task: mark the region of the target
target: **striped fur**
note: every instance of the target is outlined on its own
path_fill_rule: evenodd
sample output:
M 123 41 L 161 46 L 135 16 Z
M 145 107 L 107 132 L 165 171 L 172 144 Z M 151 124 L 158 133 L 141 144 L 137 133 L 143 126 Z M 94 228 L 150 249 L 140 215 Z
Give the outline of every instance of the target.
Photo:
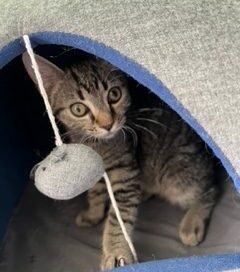
M 183 243 L 190 246 L 196 245 L 202 241 L 205 232 L 206 220 L 209 218 L 216 199 L 217 191 L 213 181 L 213 163 L 202 142 L 199 138 L 179 117 L 176 113 L 160 102 L 155 103 L 154 107 L 143 109 L 133 110 L 127 84 L 127 77 L 120 71 L 108 63 L 98 59 L 92 59 L 71 67 L 62 72 L 44 59 L 37 57 L 40 68 L 53 109 L 57 117 L 65 126 L 67 131 L 65 135 L 73 142 L 89 145 L 103 157 L 105 168 L 109 175 L 117 202 L 124 222 L 130 235 L 132 235 L 142 194 L 149 196 L 156 195 L 165 198 L 173 204 L 177 204 L 188 211 L 180 224 L 179 234 Z M 114 211 L 110 205 L 108 211 L 103 234 L 101 269 L 109 269 L 118 266 L 122 259 L 126 265 L 132 263 L 133 258 L 117 221 Z M 89 226 L 99 223 L 104 219 L 108 204 L 108 198 L 104 182 L 100 180 L 95 187 L 88 192 L 88 209 L 77 216 L 76 221 L 79 226 Z M 70 109 L 74 103 L 83 103 L 88 109 L 87 114 L 81 117 L 74 116 Z M 117 87 L 121 92 L 121 98 L 115 103 L 109 103 L 108 96 L 111 90 Z M 35 81 L 29 67 L 26 67 L 31 77 Z

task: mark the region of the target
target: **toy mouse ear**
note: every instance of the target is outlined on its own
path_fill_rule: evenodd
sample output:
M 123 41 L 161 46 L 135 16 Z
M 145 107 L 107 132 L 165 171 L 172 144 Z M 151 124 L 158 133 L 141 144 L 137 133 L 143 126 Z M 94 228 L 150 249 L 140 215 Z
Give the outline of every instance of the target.
M 51 86 L 53 86 L 57 82 L 62 79 L 64 75 L 64 71 L 59 68 L 55 65 L 44 58 L 39 56 L 35 54 L 35 58 L 39 68 L 39 71 L 41 75 L 43 81 L 44 87 L 45 87 L 47 92 L 49 91 Z M 32 63 L 29 55 L 26 51 L 22 56 L 23 63 L 29 75 L 35 84 L 37 85 L 37 80 L 34 71 L 32 67 Z

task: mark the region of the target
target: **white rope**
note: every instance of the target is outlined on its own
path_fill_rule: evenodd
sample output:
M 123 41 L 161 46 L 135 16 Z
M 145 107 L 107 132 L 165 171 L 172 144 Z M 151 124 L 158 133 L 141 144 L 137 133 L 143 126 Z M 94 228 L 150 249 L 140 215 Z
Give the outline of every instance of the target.
M 63 142 L 60 135 L 52 109 L 50 104 L 48 98 L 46 91 L 44 87 L 42 78 L 39 69 L 37 62 L 35 58 L 34 53 L 31 46 L 30 40 L 28 35 L 24 35 L 23 37 L 25 44 L 26 49 L 30 57 L 32 63 L 32 67 L 34 71 L 37 81 L 39 89 L 44 101 L 46 108 L 54 133 L 56 146 L 60 146 L 64 143 Z M 109 196 L 118 221 L 124 236 L 126 240 L 133 255 L 135 261 L 137 261 L 137 255 L 134 247 L 130 237 L 128 234 L 120 213 L 112 188 L 111 183 L 108 176 L 106 172 L 105 172 L 103 176 L 104 177 Z
M 52 109 L 50 105 L 46 91 L 44 87 L 42 78 L 40 73 L 39 68 L 34 55 L 31 45 L 30 40 L 28 35 L 24 35 L 23 37 L 25 44 L 25 46 L 30 57 L 32 63 L 32 67 L 34 71 L 37 81 L 39 89 L 44 101 L 48 116 L 49 116 L 50 122 L 54 131 L 55 139 L 56 146 L 61 146 L 63 143 L 58 128 L 56 124 L 55 118 L 53 114 Z
M 120 213 L 112 188 L 111 183 L 108 176 L 106 172 L 105 172 L 103 176 L 104 176 L 105 181 L 109 196 L 118 221 L 125 238 L 133 255 L 135 262 L 137 262 L 137 255 L 134 247 L 130 237 L 128 234 L 125 226 Z

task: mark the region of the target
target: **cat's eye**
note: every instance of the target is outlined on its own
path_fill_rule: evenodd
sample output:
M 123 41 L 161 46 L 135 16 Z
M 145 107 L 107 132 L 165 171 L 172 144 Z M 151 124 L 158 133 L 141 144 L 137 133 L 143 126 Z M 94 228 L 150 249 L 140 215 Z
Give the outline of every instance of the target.
M 81 103 L 76 103 L 72 105 L 71 104 L 70 109 L 73 115 L 75 115 L 77 117 L 82 117 L 87 114 L 89 110 L 88 107 Z
M 110 104 L 115 103 L 117 103 L 120 99 L 122 95 L 121 90 L 119 88 L 115 87 L 111 89 L 110 90 L 108 94 L 108 101 Z

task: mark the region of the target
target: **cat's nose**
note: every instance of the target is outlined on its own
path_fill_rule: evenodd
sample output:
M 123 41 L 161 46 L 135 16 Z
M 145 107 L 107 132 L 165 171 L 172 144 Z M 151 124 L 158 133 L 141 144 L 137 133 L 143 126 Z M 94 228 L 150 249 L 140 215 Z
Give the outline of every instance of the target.
M 113 122 L 106 124 L 101 127 L 105 129 L 109 131 L 110 131 L 113 125 Z

